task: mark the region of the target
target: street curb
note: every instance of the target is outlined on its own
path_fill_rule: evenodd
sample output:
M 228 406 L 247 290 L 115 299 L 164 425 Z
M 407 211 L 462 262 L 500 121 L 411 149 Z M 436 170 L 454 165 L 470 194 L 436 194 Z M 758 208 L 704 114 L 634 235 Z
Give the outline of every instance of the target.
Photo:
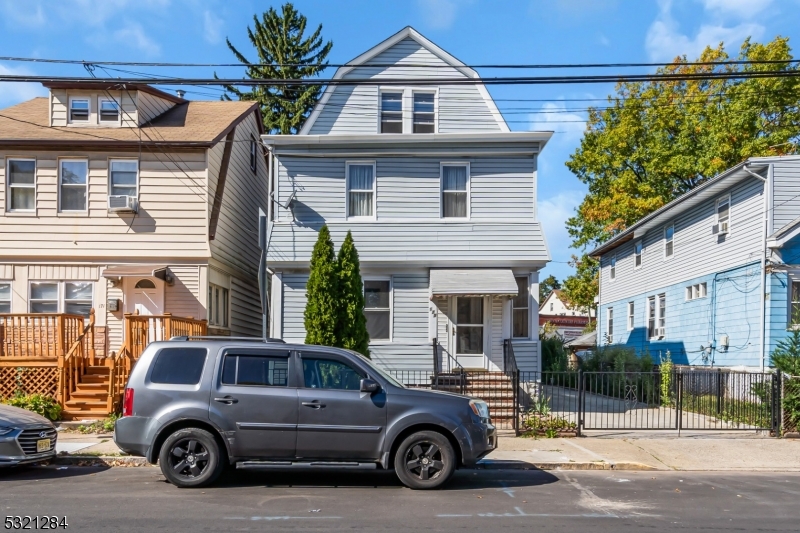
M 81 455 L 60 455 L 51 461 L 51 464 L 91 467 L 140 467 L 151 466 L 144 457 L 118 456 L 103 456 Z
M 534 463 L 522 461 L 500 460 L 492 460 L 478 462 L 475 468 L 490 470 L 604 470 L 643 471 L 653 471 L 658 469 L 646 464 L 631 462 L 618 462 L 614 463 L 600 462 L 538 462 Z

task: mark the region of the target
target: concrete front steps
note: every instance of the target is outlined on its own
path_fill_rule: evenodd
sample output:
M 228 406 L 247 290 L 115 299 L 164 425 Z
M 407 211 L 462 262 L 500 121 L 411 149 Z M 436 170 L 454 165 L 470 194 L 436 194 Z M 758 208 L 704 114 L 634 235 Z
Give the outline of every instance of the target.
M 109 381 L 109 369 L 105 366 L 89 366 L 80 378 L 75 390 L 70 396 L 61 415 L 63 420 L 86 420 L 104 418 L 109 416 L 107 404 Z
M 512 380 L 503 372 L 472 372 L 468 371 L 463 375 L 456 373 L 447 373 L 438 375 L 437 389 L 463 394 L 484 400 L 488 404 L 492 420 L 500 428 L 512 428 L 514 420 L 514 389 Z M 462 378 L 465 382 L 462 387 Z

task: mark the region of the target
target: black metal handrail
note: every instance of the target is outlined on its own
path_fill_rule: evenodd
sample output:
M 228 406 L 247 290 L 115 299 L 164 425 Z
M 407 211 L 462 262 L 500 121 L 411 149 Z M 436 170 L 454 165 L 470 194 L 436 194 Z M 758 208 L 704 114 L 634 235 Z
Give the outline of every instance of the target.
M 507 375 L 511 376 L 514 372 L 519 371 L 511 339 L 504 339 L 503 344 L 504 366 L 504 371 Z

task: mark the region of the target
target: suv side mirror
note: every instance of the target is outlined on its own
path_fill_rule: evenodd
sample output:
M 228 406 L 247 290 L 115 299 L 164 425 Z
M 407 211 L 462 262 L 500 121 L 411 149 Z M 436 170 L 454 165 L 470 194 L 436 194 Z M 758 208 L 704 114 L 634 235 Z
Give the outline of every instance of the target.
M 380 384 L 376 381 L 371 379 L 365 378 L 366 379 L 361 379 L 360 384 L 360 392 L 365 392 L 371 394 L 377 392 L 381 389 Z

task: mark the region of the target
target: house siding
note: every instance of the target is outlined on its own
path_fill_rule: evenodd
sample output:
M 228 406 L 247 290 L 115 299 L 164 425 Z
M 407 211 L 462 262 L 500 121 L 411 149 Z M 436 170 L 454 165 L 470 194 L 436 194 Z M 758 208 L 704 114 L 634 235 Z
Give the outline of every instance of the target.
M 86 127 L 99 126 L 98 115 L 99 98 L 111 98 L 119 104 L 121 111 L 121 127 L 134 127 L 138 126 L 137 95 L 138 91 L 101 91 L 103 92 L 81 90 L 51 89 L 50 108 L 51 126 L 68 126 L 69 97 L 81 97 L 88 98 L 90 102 L 90 112 L 88 124 L 75 127 Z M 102 127 L 114 127 L 103 122 Z
M 774 213 L 771 233 L 780 229 L 797 218 L 800 213 L 800 157 L 773 163 L 773 177 L 774 181 L 773 190 Z
M 166 112 L 177 104 L 142 91 L 137 94 L 137 107 L 139 114 L 139 125 L 143 125 Z
M 165 311 L 181 317 L 191 317 L 197 319 L 206 319 L 205 307 L 200 303 L 200 267 L 192 265 L 190 266 L 171 266 L 170 270 L 174 276 L 174 284 L 165 286 L 165 297 L 164 301 Z
M 236 336 L 262 336 L 262 317 L 258 287 L 250 281 L 232 277 L 230 294 L 231 300 L 231 319 L 230 324 L 231 335 Z

